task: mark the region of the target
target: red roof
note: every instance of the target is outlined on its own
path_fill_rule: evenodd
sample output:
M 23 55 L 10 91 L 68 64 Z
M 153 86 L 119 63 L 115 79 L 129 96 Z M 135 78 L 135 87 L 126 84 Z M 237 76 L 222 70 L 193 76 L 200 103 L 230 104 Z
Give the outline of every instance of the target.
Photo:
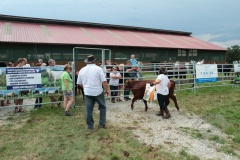
M 120 46 L 143 47 L 166 48 L 188 49 L 211 50 L 221 50 L 225 51 L 226 49 L 204 41 L 188 35 L 175 34 L 167 33 L 163 33 L 125 29 L 115 29 L 100 27 L 92 27 L 84 26 L 68 25 L 39 23 L 25 22 L 12 21 L 0 20 L 0 42 L 32 43 L 55 44 L 87 45 L 108 46 Z

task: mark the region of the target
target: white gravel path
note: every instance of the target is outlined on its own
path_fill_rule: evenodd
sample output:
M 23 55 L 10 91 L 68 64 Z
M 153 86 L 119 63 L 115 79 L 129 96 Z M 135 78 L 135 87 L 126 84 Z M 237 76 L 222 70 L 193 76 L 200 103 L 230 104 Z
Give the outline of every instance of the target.
M 185 149 L 188 154 L 195 155 L 202 159 L 212 159 L 229 160 L 233 160 L 238 159 L 234 156 L 225 154 L 216 150 L 222 145 L 207 139 L 195 139 L 190 135 L 180 130 L 180 127 L 195 129 L 199 130 L 200 133 L 205 134 L 210 134 L 209 131 L 211 131 L 211 134 L 219 136 L 220 138 L 227 139 L 228 136 L 224 134 L 218 129 L 202 120 L 202 119 L 195 115 L 187 113 L 180 109 L 180 112 L 177 111 L 173 105 L 173 101 L 169 108 L 172 116 L 170 119 L 166 120 L 154 114 L 160 109 L 156 104 L 153 104 L 147 112 L 144 111 L 144 105 L 142 101 L 135 102 L 135 106 L 133 112 L 130 107 L 131 101 L 127 101 L 112 103 L 107 100 L 107 120 L 116 126 L 120 126 L 127 129 L 131 129 L 134 136 L 138 138 L 144 144 L 153 146 L 160 145 L 167 149 L 171 152 L 175 153 L 179 153 L 181 150 Z

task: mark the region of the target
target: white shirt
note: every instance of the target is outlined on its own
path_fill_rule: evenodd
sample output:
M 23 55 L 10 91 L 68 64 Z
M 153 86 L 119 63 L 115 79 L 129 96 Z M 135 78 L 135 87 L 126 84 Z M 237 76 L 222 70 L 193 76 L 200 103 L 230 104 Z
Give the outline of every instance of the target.
M 106 80 L 103 70 L 98 66 L 94 64 L 86 64 L 88 65 L 84 67 L 80 70 L 77 81 L 77 84 L 82 84 L 83 86 L 85 95 L 92 96 L 96 96 L 100 95 L 103 91 L 102 84 L 103 81 L 107 81 Z
M 170 82 L 168 77 L 166 75 L 162 74 L 161 74 L 157 77 L 157 79 L 161 80 L 159 84 L 156 85 L 157 94 L 158 93 L 164 95 L 168 95 L 169 94 L 168 83 Z
M 25 64 L 23 67 L 31 67 L 29 64 Z
M 111 78 L 110 78 L 109 85 L 116 86 L 120 85 L 119 84 L 119 79 Z M 116 72 L 116 74 L 112 72 L 110 73 L 110 77 L 113 76 L 121 77 L 120 76 L 122 75 L 118 72 Z

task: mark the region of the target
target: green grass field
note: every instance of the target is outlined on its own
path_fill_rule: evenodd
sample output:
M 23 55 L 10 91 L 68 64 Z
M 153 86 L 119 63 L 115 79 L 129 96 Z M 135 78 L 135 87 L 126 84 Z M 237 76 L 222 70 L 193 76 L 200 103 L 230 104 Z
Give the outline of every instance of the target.
M 85 110 L 83 106 L 79 108 L 71 109 L 75 116 L 69 117 L 63 116 L 63 109 L 52 109 L 46 108 L 31 112 L 29 116 L 27 112 L 18 116 L 13 116 L 8 119 L 11 123 L 5 126 L 1 126 L 0 139 L 0 158 L 5 160 L 33 159 L 49 159 L 53 160 L 66 159 L 81 159 L 85 160 L 102 159 L 110 160 L 131 159 L 141 160 L 146 159 L 165 159 L 169 160 L 174 159 L 186 159 L 182 157 L 187 157 L 194 160 L 194 156 L 188 155 L 169 155 L 160 147 L 155 148 L 141 144 L 132 134 L 130 130 L 124 130 L 112 124 L 108 125 L 108 129 L 99 129 L 97 128 L 92 131 L 88 131 L 86 128 L 85 119 Z M 95 116 L 95 120 L 99 117 Z
M 111 123 L 108 123 L 108 129 L 100 129 L 96 128 L 92 131 L 86 130 L 85 115 L 85 110 L 83 101 L 79 100 L 75 103 L 81 106 L 72 110 L 74 114 L 71 118 L 63 116 L 63 109 L 54 108 L 50 109 L 48 105 L 41 109 L 17 115 L 10 115 L 7 121 L 10 122 L 6 125 L 0 126 L 0 159 L 49 159 L 53 160 L 66 159 L 97 159 L 110 160 L 131 159 L 136 160 L 147 159 L 164 159 L 168 160 L 177 159 L 198 159 L 198 157 L 190 155 L 183 149 L 180 153 L 174 155 L 166 153 L 161 145 L 155 148 L 140 143 L 133 135 L 130 129 L 122 128 Z M 205 88 L 201 88 L 195 93 L 188 91 L 180 91 L 176 92 L 178 101 L 180 105 L 180 109 L 192 113 L 196 114 L 225 133 L 229 136 L 228 141 L 223 140 L 216 136 L 208 137 L 209 140 L 215 141 L 225 145 L 218 150 L 230 154 L 236 155 L 235 150 L 240 150 L 240 92 L 240 88 L 225 87 Z M 196 130 L 189 130 L 185 128 L 179 128 L 184 132 L 186 132 L 195 138 L 201 138 L 204 136 Z M 94 115 L 96 122 L 98 122 L 98 116 Z

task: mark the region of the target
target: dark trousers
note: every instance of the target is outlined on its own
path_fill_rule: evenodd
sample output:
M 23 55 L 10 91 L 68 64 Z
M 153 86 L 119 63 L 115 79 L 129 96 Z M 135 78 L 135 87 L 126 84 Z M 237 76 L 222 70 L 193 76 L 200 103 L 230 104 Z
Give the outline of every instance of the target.
M 112 101 L 113 100 L 116 98 L 114 97 L 118 95 L 118 86 L 114 86 L 110 85 L 111 97 Z
M 96 96 L 91 96 L 85 95 L 86 114 L 86 119 L 88 127 L 88 129 L 93 129 L 94 122 L 93 115 L 93 110 L 95 102 L 97 102 L 99 105 L 100 114 L 99 119 L 99 125 L 101 126 L 105 126 L 106 122 L 106 108 L 104 96 L 104 92 L 103 91 L 100 95 Z
M 163 95 L 158 93 L 157 95 L 157 99 L 160 107 L 160 109 L 164 110 L 168 108 L 167 107 L 165 104 L 165 100 L 167 96 L 168 95 Z
M 33 108 L 39 108 L 43 105 L 41 105 L 42 101 L 42 97 L 38 97 L 37 99 L 36 97 L 35 103 L 35 107 Z
M 124 98 L 129 98 L 130 90 L 128 90 L 124 89 Z

